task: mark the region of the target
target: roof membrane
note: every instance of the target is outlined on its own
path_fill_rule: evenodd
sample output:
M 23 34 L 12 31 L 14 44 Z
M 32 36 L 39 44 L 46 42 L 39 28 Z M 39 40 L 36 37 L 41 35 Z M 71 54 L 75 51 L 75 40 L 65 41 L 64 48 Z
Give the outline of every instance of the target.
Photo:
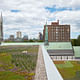
M 80 57 L 80 46 L 74 46 L 73 49 L 74 47 L 75 57 Z
M 72 49 L 72 47 L 71 42 L 50 42 L 48 46 L 46 46 L 44 47 L 48 50 L 68 50 L 66 49 L 70 50 Z

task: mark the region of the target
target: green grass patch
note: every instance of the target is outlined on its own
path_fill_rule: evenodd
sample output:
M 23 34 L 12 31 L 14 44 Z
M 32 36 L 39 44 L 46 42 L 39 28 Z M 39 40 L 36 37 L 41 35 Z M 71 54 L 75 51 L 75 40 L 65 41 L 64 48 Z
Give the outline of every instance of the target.
M 12 58 L 10 54 L 3 53 L 1 54 L 0 55 L 0 69 L 6 70 L 11 69 L 15 66 L 11 63 Z
M 80 61 L 65 61 L 65 64 L 55 64 L 57 68 L 61 74 L 64 79 L 65 80 L 80 80 Z M 58 63 L 60 62 L 61 63 L 59 60 Z
M 3 64 L 7 63 L 5 64 L 10 63 L 11 59 L 11 55 L 9 54 L 4 53 L 0 54 L 0 63 L 5 63 Z
M 67 68 L 70 67 L 68 68 L 73 67 L 73 64 L 69 61 L 64 61 L 64 64 L 57 64 L 55 65 L 59 68 Z
M 0 75 L 0 80 L 25 80 L 25 78 L 24 77 L 14 73 L 15 72 L 4 71 L 2 72 L 1 70 Z

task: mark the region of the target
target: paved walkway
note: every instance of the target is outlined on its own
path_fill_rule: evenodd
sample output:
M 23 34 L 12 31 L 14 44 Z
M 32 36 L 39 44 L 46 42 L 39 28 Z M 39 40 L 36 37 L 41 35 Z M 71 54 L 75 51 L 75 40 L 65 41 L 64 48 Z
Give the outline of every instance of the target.
M 36 69 L 35 78 L 34 80 L 47 80 L 47 77 L 45 67 L 44 61 L 41 48 L 39 47 L 38 57 Z

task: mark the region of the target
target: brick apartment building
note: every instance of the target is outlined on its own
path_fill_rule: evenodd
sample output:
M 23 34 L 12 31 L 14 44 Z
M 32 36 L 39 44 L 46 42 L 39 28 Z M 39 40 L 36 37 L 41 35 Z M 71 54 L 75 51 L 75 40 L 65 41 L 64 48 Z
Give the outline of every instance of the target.
M 48 41 L 51 42 L 66 42 L 70 41 L 70 25 L 61 25 L 59 24 L 59 20 L 56 22 L 52 22 L 51 25 L 47 25 L 48 29 Z M 44 25 L 43 36 L 44 42 L 45 40 L 45 31 L 46 25 Z

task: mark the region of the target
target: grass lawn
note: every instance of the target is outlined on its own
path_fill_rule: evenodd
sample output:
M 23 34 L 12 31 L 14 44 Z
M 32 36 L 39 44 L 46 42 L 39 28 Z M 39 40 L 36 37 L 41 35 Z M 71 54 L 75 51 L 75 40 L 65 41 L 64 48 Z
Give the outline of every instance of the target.
M 54 61 L 55 64 L 57 68 L 61 74 L 64 79 L 65 80 L 80 80 L 80 61 Z
M 0 74 L 0 80 L 25 80 L 25 78 L 24 77 L 17 74 L 13 72 L 5 71 L 1 71 Z
M 18 45 L 20 46 L 0 46 L 0 80 L 33 80 L 34 78 L 35 72 L 36 62 L 37 60 L 38 46 L 33 46 L 35 47 L 31 46 L 22 46 Z M 22 53 L 23 51 L 27 51 L 27 55 L 26 53 Z

